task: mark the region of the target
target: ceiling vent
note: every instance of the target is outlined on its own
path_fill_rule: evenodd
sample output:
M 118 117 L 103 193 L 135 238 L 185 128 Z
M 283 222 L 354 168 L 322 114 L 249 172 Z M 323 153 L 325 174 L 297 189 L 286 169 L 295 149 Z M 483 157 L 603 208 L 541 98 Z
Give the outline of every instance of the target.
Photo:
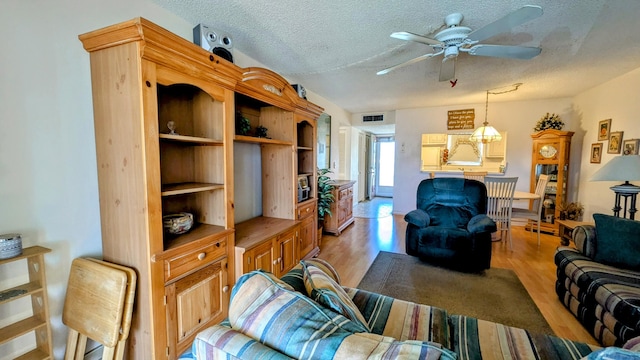
M 376 115 L 363 115 L 362 120 L 364 122 L 380 122 L 384 121 L 384 115 L 380 114 Z

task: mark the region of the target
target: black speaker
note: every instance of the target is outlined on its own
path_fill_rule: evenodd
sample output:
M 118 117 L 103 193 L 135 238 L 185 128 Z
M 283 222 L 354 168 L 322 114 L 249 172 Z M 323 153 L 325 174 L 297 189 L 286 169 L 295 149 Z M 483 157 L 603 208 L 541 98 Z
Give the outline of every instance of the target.
M 193 30 L 194 43 L 222 58 L 233 63 L 233 42 L 231 37 L 227 34 L 213 29 L 207 25 L 199 24 Z

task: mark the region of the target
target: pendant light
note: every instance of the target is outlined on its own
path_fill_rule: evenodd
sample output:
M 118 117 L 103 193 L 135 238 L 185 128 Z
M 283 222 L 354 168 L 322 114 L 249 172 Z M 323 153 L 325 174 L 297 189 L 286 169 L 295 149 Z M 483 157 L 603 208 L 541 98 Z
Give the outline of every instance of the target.
M 486 95 L 485 120 L 482 126 L 476 129 L 470 137 L 469 140 L 476 142 L 485 144 L 491 142 L 495 141 L 499 141 L 503 138 L 498 131 L 493 127 L 489 125 L 487 120 L 488 108 L 488 102 L 489 90 L 487 90 Z

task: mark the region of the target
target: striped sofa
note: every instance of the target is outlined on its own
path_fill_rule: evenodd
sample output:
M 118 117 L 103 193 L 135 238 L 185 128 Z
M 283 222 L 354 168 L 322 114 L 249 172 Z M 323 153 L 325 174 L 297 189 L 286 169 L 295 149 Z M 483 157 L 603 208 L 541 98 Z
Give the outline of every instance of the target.
M 459 315 L 448 314 L 445 309 L 409 302 L 354 288 L 341 287 L 351 303 L 355 305 L 364 320 L 364 325 L 320 304 L 309 297 L 304 271 L 305 262 L 323 266 L 321 260 L 307 260 L 279 279 L 268 273 L 257 271 L 242 276 L 232 290 L 228 319 L 198 334 L 189 353 L 183 354 L 182 359 L 416 359 L 581 359 L 594 352 L 599 347 L 546 335 L 532 334 L 525 330 Z
M 624 247 L 629 235 L 636 238 L 640 237 L 640 222 L 623 219 L 617 220 L 599 216 L 593 216 L 597 224 L 576 227 L 573 232 L 574 247 L 562 246 L 557 249 L 555 256 L 557 271 L 556 293 L 562 302 L 603 346 L 621 346 L 633 338 L 640 336 L 640 270 L 636 270 L 614 265 L 607 261 L 599 260 L 598 253 L 603 251 L 605 246 L 602 242 L 598 243 L 598 235 L 596 227 L 602 226 L 603 221 L 611 222 L 612 229 L 606 229 L 607 235 L 600 233 L 600 236 L 610 235 L 619 237 L 616 245 L 615 253 L 630 254 Z M 636 227 L 626 236 L 614 233 L 625 230 L 625 225 Z M 621 260 L 618 256 L 612 260 Z

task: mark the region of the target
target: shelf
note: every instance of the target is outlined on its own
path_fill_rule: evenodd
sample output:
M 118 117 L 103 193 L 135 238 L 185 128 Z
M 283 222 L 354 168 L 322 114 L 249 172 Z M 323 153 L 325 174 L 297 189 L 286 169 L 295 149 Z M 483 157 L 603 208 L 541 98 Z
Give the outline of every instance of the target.
M 17 322 L 0 329 L 0 344 L 3 344 L 18 337 L 28 333 L 42 326 L 46 326 L 47 322 L 33 316 Z
M 262 138 L 242 135 L 235 135 L 234 140 L 238 142 L 250 143 L 263 144 L 268 144 L 279 145 L 292 146 L 293 144 L 292 142 L 266 138 Z
M 11 258 L 5 259 L 0 260 L 0 265 L 1 265 L 22 259 L 28 258 L 36 255 L 43 254 L 47 253 L 52 251 L 50 249 L 39 246 L 30 246 L 32 247 L 24 248 L 22 254 L 19 255 Z
M 236 233 L 236 247 L 248 249 L 260 243 L 265 239 L 277 236 L 287 231 L 292 227 L 298 224 L 300 221 L 285 219 L 259 216 L 235 225 Z
M 35 349 L 18 357 L 14 359 L 17 360 L 41 360 L 50 359 L 51 357 L 49 356 L 44 352 L 39 349 Z
M 200 192 L 215 190 L 224 189 L 224 184 L 201 183 L 191 182 L 190 183 L 168 184 L 163 185 L 163 189 L 161 193 L 162 196 L 169 196 L 186 194 Z
M 215 225 L 211 225 L 202 223 L 195 223 L 192 229 L 188 232 L 184 234 L 180 235 L 165 235 L 164 241 L 165 243 L 165 251 L 178 247 L 191 242 L 195 241 L 227 231 L 224 227 Z
M 31 295 L 39 291 L 42 291 L 42 287 L 39 283 L 35 282 L 32 282 L 24 284 L 12 288 L 1 291 L 0 290 L 0 294 L 11 293 L 9 292 L 16 291 L 20 294 L 12 295 L 4 299 L 0 298 L 0 305 L 17 299 L 23 297 Z
M 307 151 L 311 151 L 314 149 L 311 147 L 299 146 L 298 145 L 297 150 L 301 151 L 302 150 Z
M 177 142 L 187 143 L 199 145 L 216 146 L 222 146 L 224 145 L 223 141 L 206 138 L 189 136 L 184 135 L 172 134 L 159 134 L 160 139 Z

